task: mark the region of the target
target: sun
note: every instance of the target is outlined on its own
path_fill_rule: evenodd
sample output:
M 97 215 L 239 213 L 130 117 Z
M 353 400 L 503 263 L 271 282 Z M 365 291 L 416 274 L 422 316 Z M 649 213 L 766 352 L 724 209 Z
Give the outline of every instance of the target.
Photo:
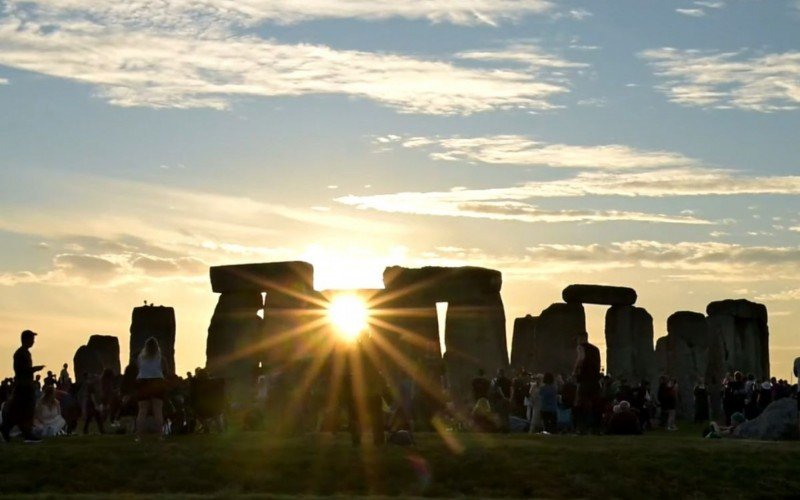
M 335 329 L 338 336 L 345 341 L 351 342 L 357 339 L 358 337 L 367 327 L 369 313 L 366 303 L 361 299 L 353 295 L 340 295 L 333 298 L 328 307 L 328 316 Z

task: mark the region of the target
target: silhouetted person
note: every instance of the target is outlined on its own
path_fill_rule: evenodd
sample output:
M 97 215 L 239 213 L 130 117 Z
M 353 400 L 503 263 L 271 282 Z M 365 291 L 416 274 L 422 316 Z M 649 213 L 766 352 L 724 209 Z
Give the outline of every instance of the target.
M 600 356 L 599 349 L 588 341 L 588 333 L 584 333 L 577 336 L 577 356 L 574 371 L 574 377 L 577 384 L 577 389 L 575 405 L 575 421 L 579 432 L 586 432 L 590 430 L 595 430 L 598 424 L 597 409 L 600 392 Z
M 698 382 L 693 391 L 695 412 L 694 419 L 695 423 L 706 422 L 709 420 L 709 393 L 704 381 L 701 377 Z
M 34 374 L 43 369 L 43 365 L 36 366 L 32 365 L 32 359 L 29 349 L 34 345 L 36 333 L 26 330 L 21 333 L 21 347 L 14 353 L 13 364 L 15 375 L 15 382 L 11 399 L 8 403 L 8 408 L 0 428 L 0 434 L 7 442 L 10 438 L 9 434 L 14 425 L 18 426 L 26 442 L 37 442 L 41 441 L 32 433 L 36 401 L 36 392 L 34 378 Z
M 497 371 L 497 375 L 493 381 L 492 380 L 492 385 L 500 391 L 503 398 L 510 399 L 511 394 L 512 382 L 509 378 L 505 376 L 504 369 L 500 368 Z
M 473 396 L 475 402 L 482 398 L 488 398 L 489 391 L 491 383 L 489 379 L 485 375 L 484 371 L 482 369 L 478 369 L 477 376 L 473 378 L 472 382 L 472 386 Z
M 346 365 L 344 393 L 348 416 L 348 423 L 353 445 L 361 445 L 361 432 L 364 427 L 371 429 L 374 445 L 384 445 L 385 438 L 382 405 L 382 394 L 384 386 L 383 378 L 374 360 L 378 359 L 379 353 L 375 351 L 369 337 L 361 338 L 346 354 Z
M 88 434 L 89 427 L 92 421 L 96 421 L 98 429 L 101 434 L 105 433 L 103 424 L 104 416 L 104 408 L 102 404 L 101 391 L 99 378 L 96 374 L 92 373 L 84 381 L 82 385 L 80 398 L 82 407 L 84 421 L 83 430 L 83 434 Z
M 634 435 L 641 434 L 640 420 L 638 415 L 631 407 L 628 401 L 624 400 L 614 407 L 614 408 L 608 424 L 608 434 L 623 435 Z
M 59 389 L 63 391 L 69 392 L 72 385 L 72 381 L 69 374 L 68 369 L 68 364 L 64 363 L 59 375 L 57 383 Z
M 137 358 L 138 373 L 136 380 L 136 393 L 138 408 L 138 412 L 136 421 L 137 441 L 139 441 L 145 432 L 145 421 L 149 410 L 151 410 L 159 433 L 163 436 L 163 403 L 166 393 L 166 386 L 164 376 L 163 360 L 157 339 L 151 337 L 146 340 L 144 347 Z

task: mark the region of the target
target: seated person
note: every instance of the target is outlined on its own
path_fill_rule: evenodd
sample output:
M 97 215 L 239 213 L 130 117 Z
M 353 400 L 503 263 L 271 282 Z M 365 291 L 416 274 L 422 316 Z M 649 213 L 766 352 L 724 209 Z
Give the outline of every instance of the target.
M 501 425 L 500 418 L 496 413 L 492 412 L 491 406 L 487 398 L 480 398 L 476 403 L 471 413 L 473 429 L 479 432 L 497 432 L 501 430 Z
M 44 389 L 42 397 L 40 398 L 35 407 L 33 432 L 38 436 L 43 437 L 50 437 L 62 434 L 66 424 L 65 420 L 61 414 L 61 407 L 59 402 L 55 396 L 55 385 L 47 385 Z
M 641 434 L 641 428 L 639 418 L 635 411 L 631 409 L 630 402 L 623 400 L 618 405 L 614 406 L 613 413 L 610 417 L 608 423 L 608 434 L 623 435 L 632 435 Z

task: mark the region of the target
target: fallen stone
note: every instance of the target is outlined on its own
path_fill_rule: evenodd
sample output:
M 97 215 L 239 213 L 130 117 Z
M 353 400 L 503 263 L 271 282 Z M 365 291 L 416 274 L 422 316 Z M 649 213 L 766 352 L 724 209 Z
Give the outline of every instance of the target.
M 286 293 L 302 295 L 313 289 L 313 266 L 307 262 L 297 261 L 260 263 L 210 267 L 210 275 L 212 290 L 216 293 L 222 293 L 255 291 L 259 292 L 282 291 Z
M 637 299 L 636 291 L 632 288 L 602 285 L 580 284 L 574 284 L 568 286 L 563 290 L 562 295 L 564 302 L 569 303 L 593 304 L 604 305 L 633 305 Z
M 762 440 L 795 440 L 800 438 L 798 424 L 798 408 L 797 401 L 792 398 L 783 398 L 771 403 L 757 418 L 740 424 L 734 431 L 734 435 L 739 438 Z

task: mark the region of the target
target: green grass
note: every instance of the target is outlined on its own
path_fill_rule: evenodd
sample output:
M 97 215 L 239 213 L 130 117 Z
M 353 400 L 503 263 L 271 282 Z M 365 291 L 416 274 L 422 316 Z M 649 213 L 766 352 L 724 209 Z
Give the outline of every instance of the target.
M 192 495 L 197 498 L 315 496 L 338 495 L 496 497 L 568 497 L 707 498 L 769 497 L 795 495 L 800 491 L 800 444 L 702 439 L 696 426 L 673 433 L 658 431 L 639 437 L 450 434 L 450 446 L 436 434 L 419 434 L 417 447 L 353 448 L 347 435 L 316 434 L 293 438 L 278 438 L 261 431 L 176 437 L 166 442 L 149 441 L 136 445 L 130 436 L 84 436 L 55 439 L 37 445 L 13 444 L 0 447 L 0 493 L 13 496 L 28 495 L 37 498 L 61 498 L 68 494 L 101 499 L 112 493 L 124 497 L 171 498 Z

